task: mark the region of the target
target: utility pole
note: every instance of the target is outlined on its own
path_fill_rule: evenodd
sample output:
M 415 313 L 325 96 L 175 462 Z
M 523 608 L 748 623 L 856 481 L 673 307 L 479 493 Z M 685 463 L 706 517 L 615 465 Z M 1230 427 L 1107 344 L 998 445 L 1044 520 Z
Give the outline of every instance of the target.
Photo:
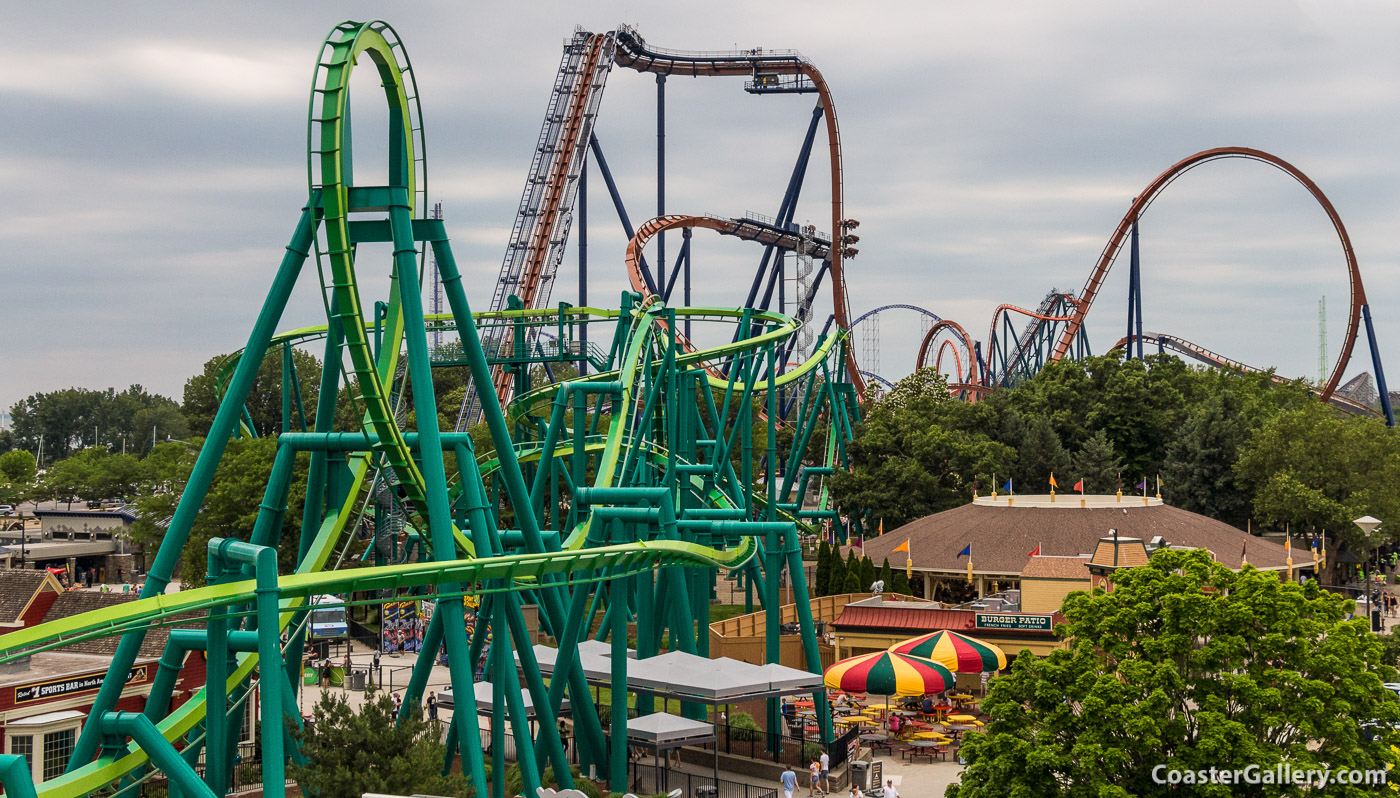
M 1318 361 L 1318 385 L 1325 385 L 1327 378 L 1327 341 L 1326 318 L 1326 309 L 1325 294 L 1320 299 L 1318 309 L 1318 334 L 1319 338 Z

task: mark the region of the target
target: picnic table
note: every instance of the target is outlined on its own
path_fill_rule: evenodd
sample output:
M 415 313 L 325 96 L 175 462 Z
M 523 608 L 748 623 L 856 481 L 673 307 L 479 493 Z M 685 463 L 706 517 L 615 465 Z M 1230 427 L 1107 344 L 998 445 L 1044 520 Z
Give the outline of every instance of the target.
M 882 748 L 888 751 L 892 754 L 893 750 L 891 741 L 888 735 L 875 733 L 865 733 L 859 735 L 860 741 L 867 744 L 873 751 L 877 751 Z
M 907 757 L 911 762 L 918 757 L 927 757 L 932 764 L 934 754 L 942 754 L 946 755 L 946 748 L 940 751 L 939 748 L 945 744 L 929 740 L 930 741 L 919 740 L 910 743 L 907 753 Z
M 977 719 L 973 716 L 965 714 L 959 714 L 957 715 L 948 715 L 947 720 L 953 723 L 968 724 L 973 724 Z

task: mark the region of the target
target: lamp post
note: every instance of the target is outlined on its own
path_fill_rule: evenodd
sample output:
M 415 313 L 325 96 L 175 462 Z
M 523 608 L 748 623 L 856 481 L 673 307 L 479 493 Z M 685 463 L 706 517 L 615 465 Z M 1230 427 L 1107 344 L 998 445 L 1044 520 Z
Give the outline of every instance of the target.
M 1382 522 L 1374 517 L 1367 515 L 1353 521 L 1362 532 L 1365 540 L 1367 556 L 1363 566 L 1368 617 L 1373 631 L 1380 631 L 1377 627 L 1377 621 L 1372 609 L 1371 592 L 1372 588 L 1369 570 L 1370 560 L 1373 546 L 1371 539 L 1372 534 L 1379 528 Z

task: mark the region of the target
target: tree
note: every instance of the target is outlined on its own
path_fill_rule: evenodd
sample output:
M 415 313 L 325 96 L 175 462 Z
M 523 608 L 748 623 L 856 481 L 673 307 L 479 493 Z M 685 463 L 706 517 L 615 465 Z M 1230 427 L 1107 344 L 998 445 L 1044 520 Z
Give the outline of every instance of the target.
M 34 455 L 24 450 L 12 450 L 0 455 L 0 481 L 18 484 L 27 485 L 35 479 L 37 474 L 37 463 Z
M 71 388 L 49 393 L 36 393 L 17 403 L 11 408 L 16 446 L 38 454 L 42 439 L 43 461 L 49 463 L 66 458 L 71 452 L 84 447 L 101 447 L 120 452 L 126 447 L 133 452 L 142 451 L 139 444 L 150 439 L 150 419 L 177 419 L 170 423 L 184 425 L 176 404 L 169 398 L 149 393 L 139 385 L 132 385 L 119 394 L 115 389 L 95 390 Z
M 1253 496 L 1253 508 L 1257 518 L 1302 529 L 1328 530 L 1362 549 L 1379 541 L 1363 542 L 1351 520 L 1367 514 L 1391 522 L 1400 531 L 1400 503 L 1394 486 L 1400 483 L 1400 432 L 1380 421 L 1344 414 L 1322 403 L 1312 402 L 1270 418 L 1252 437 L 1241 453 L 1235 474 Z
M 227 381 L 231 378 L 235 364 L 231 355 L 219 355 L 206 362 L 201 373 L 193 376 L 186 382 L 183 393 L 183 413 L 192 434 L 202 437 L 207 435 L 223 398 Z M 256 434 L 260 436 L 270 436 L 282 431 L 283 411 L 283 354 L 279 348 L 272 348 L 264 357 L 244 403 Z M 299 389 L 308 429 L 314 420 L 322 368 L 319 358 L 293 347 L 291 351 L 295 374 L 294 385 Z M 296 399 L 292 396 L 292 427 L 299 430 L 301 418 Z M 159 438 L 179 437 L 158 429 Z
M 1251 434 L 1250 425 L 1242 410 L 1239 396 L 1231 390 L 1208 396 L 1193 413 L 1170 448 L 1164 468 L 1164 489 L 1167 499 L 1176 506 L 1241 527 L 1245 527 L 1250 516 L 1251 497 L 1243 490 L 1235 473 L 1235 465 Z
M 839 552 L 839 547 L 833 547 L 831 554 L 831 559 L 825 595 L 835 595 L 845 592 L 846 576 L 846 568 Z
M 1114 493 L 1117 489 L 1121 465 L 1120 460 L 1106 434 L 1101 430 L 1097 430 L 1089 437 L 1072 458 L 1071 475 L 1075 480 L 1083 479 L 1086 493 Z
M 859 562 L 859 570 L 861 586 L 861 592 L 869 591 L 871 584 L 875 582 L 877 578 L 877 571 L 870 558 L 866 556 L 862 556 Z
M 852 570 L 848 569 L 846 575 L 843 588 L 843 592 L 848 593 L 858 593 L 865 592 L 866 588 L 860 584 L 860 579 L 858 574 L 858 570 Z
M 991 419 L 989 410 L 950 400 L 943 378 L 925 369 L 900 382 L 887 398 L 873 405 L 848 446 L 853 468 L 835 473 L 829 482 L 836 507 L 851 516 L 869 511 L 868 517 L 882 519 L 893 528 L 923 516 L 965 503 L 970 498 L 973 482 L 978 474 L 1009 473 L 1015 461 L 1015 452 L 980 429 Z
M 206 543 L 214 537 L 230 537 L 247 540 L 252 532 L 271 472 L 277 446 L 273 438 L 244 438 L 229 441 L 200 510 L 191 527 L 181 560 L 179 575 L 185 588 L 204 586 L 207 572 Z M 132 531 L 133 540 L 152 552 L 162 541 L 194 462 L 192 453 L 182 455 L 172 447 L 187 448 L 182 444 L 167 444 L 157 448 L 157 463 L 152 469 L 153 479 L 158 478 L 137 500 L 138 520 Z M 290 478 L 290 488 L 277 547 L 281 573 L 290 573 L 295 566 L 305 496 L 306 474 L 309 457 L 304 454 L 298 458 Z
M 1019 480 L 1026 492 L 1048 491 L 1049 477 L 1057 471 L 1063 478 L 1070 466 L 1070 460 L 1048 418 L 1044 416 L 1036 416 L 1030 421 L 1020 453 Z
M 908 577 L 903 569 L 893 570 L 893 577 L 892 581 L 886 588 L 891 592 L 906 595 L 910 595 L 911 589 Z
M 24 450 L 16 449 L 0 454 L 0 503 L 11 504 L 18 504 L 32 491 L 37 472 L 37 467 L 34 455 Z
M 883 584 L 886 591 L 890 591 L 894 582 L 892 569 L 889 562 L 888 558 L 885 558 L 879 571 L 878 578 Z
M 1153 782 L 1154 767 L 1184 771 L 1257 767 L 1267 772 L 1285 762 L 1295 769 L 1385 769 L 1394 758 L 1389 745 L 1400 741 L 1400 703 L 1381 685 L 1398 677 L 1382 642 L 1361 619 L 1348 620 L 1354 602 L 1321 590 L 1315 582 L 1299 585 L 1249 567 L 1236 574 L 1202 551 L 1161 550 L 1146 565 L 1116 572 L 1113 591 L 1073 592 L 1064 603 L 1065 624 L 1056 631 L 1069 645 L 1044 657 L 1017 655 L 1011 675 L 994 679 L 983 706 L 990 718 L 985 734 L 969 735 L 962 754 L 968 763 L 959 783 L 947 789 L 952 798 L 1018 795 L 1107 796 L 1228 795 L 1230 788 L 1182 788 Z M 1250 791 L 1256 795 L 1296 794 L 1294 787 L 1277 786 Z M 1371 794 L 1367 788 L 1331 785 L 1338 795 Z
M 304 752 L 306 766 L 290 765 L 287 775 L 300 784 L 305 794 L 326 798 L 351 798 L 368 793 L 407 795 L 417 794 L 465 796 L 475 794 L 466 777 L 460 773 L 442 776 L 445 747 L 414 704 L 405 718 L 397 720 L 393 702 L 387 694 L 366 702 L 356 713 L 340 695 L 325 690 L 313 710 L 313 723 L 291 732 Z

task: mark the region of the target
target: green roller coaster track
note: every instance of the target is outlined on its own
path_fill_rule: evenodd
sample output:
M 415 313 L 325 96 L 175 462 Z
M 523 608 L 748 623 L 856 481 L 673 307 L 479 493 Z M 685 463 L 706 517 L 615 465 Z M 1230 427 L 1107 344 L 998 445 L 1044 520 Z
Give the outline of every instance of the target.
M 264 796 L 285 795 L 286 762 L 300 757 L 290 736 L 266 731 L 301 722 L 295 708 L 305 637 L 301 631 L 311 595 L 377 590 L 380 596 L 432 594 L 439 600 L 421 650 L 446 649 L 454 693 L 472 696 L 474 667 L 484 656 L 494 684 L 490 756 L 503 756 L 505 728 L 511 728 L 527 796 L 547 766 L 572 786 L 555 719 L 568 693 L 581 763 L 623 788 L 627 758 L 625 712 L 612 713 L 606 735 L 574 649 L 593 628 L 614 649 L 614 691 L 626 692 L 627 629 L 636 623 L 637 657 L 656 656 L 664 647 L 708 655 L 707 607 L 722 569 L 740 574 L 748 606 L 776 607 L 784 571 L 791 572 L 807 668 L 821 669 L 798 545 L 799 534 L 834 516 L 823 485 L 815 508 L 803 502 L 810 483 L 840 467 L 859 412 L 855 390 L 844 378 L 845 333 L 825 336 L 805 362 L 783 371 L 777 357 L 800 323 L 782 314 L 748 309 L 673 308 L 624 293 L 620 310 L 569 307 L 472 314 L 442 221 L 425 218 L 426 161 L 422 119 L 411 63 L 397 34 L 383 21 L 335 26 L 317 55 L 308 120 L 308 200 L 247 343 L 219 372 L 222 402 L 137 600 L 0 636 L 0 663 L 96 637 L 121 637 L 65 774 L 35 786 L 13 757 L 0 757 L 0 780 L 9 796 L 68 798 L 101 793 L 131 796 L 159 769 L 179 796 L 226 794 L 242 708 L 257 687 Z M 281 351 L 284 369 L 283 421 L 273 468 L 248 539 L 210 541 L 208 587 L 166 593 L 178 559 L 207 555 L 185 544 L 231 436 L 254 434 L 243 406 L 264 357 Z M 517 397 L 505 414 L 490 390 L 479 392 L 493 451 L 478 454 L 469 433 L 438 428 L 429 331 L 456 331 L 462 345 L 456 360 L 478 385 L 491 385 L 491 366 L 503 363 L 514 375 Z M 388 186 L 357 186 L 349 156 L 349 75 L 365 56 L 375 66 L 389 110 Z M 146 632 L 194 612 L 206 615 L 204 630 L 172 633 L 142 713 L 113 711 Z M 370 507 L 380 528 L 387 508 L 400 515 L 420 545 L 416 562 L 385 563 L 376 544 L 374 567 L 340 568 Z M 476 715 L 460 710 L 450 723 L 446 768 L 459 755 L 478 795 L 505 798 L 504 761 L 488 769 Z M 310 457 L 294 574 L 278 574 L 276 554 L 296 457 Z M 276 334 L 290 294 L 314 257 L 326 312 L 326 323 Z M 367 319 L 358 275 L 358 244 L 392 244 L 392 286 Z M 291 349 L 319 342 L 326 353 L 313 419 L 299 406 Z M 540 623 L 558 644 L 555 678 L 543 681 L 525 628 L 522 596 L 540 607 Z M 207 652 L 204 689 L 172 710 L 172 689 L 187 650 Z M 421 299 L 422 265 L 430 251 L 439 265 L 451 314 L 424 315 Z M 533 366 L 593 358 L 596 374 L 531 386 Z M 740 329 L 713 335 L 719 346 L 689 350 L 674 332 L 678 322 Z M 576 346 L 584 325 L 613 325 L 612 347 L 595 355 Z M 405 694 L 404 710 L 419 703 L 434 657 L 420 656 Z M 511 325 L 510 352 L 486 352 L 480 329 Z M 517 677 L 516 656 L 539 723 L 527 723 L 520 691 L 499 688 Z M 339 401 L 350 401 L 361 424 L 353 433 L 333 429 Z M 768 612 L 767 661 L 778 662 L 778 612 Z M 463 603 L 464 595 L 481 595 L 477 622 L 468 634 Z M 400 407 L 410 391 L 417 429 L 408 429 Z M 793 440 L 779 463 L 778 425 L 790 428 Z M 768 700 L 770 729 L 778 723 L 776 700 Z M 639 712 L 653 711 L 651 698 L 638 694 Z M 537 342 L 546 331 L 556 339 L 550 352 Z M 686 703 L 682 712 L 703 718 L 704 708 Z M 760 423 L 767 431 L 761 449 L 753 442 Z

